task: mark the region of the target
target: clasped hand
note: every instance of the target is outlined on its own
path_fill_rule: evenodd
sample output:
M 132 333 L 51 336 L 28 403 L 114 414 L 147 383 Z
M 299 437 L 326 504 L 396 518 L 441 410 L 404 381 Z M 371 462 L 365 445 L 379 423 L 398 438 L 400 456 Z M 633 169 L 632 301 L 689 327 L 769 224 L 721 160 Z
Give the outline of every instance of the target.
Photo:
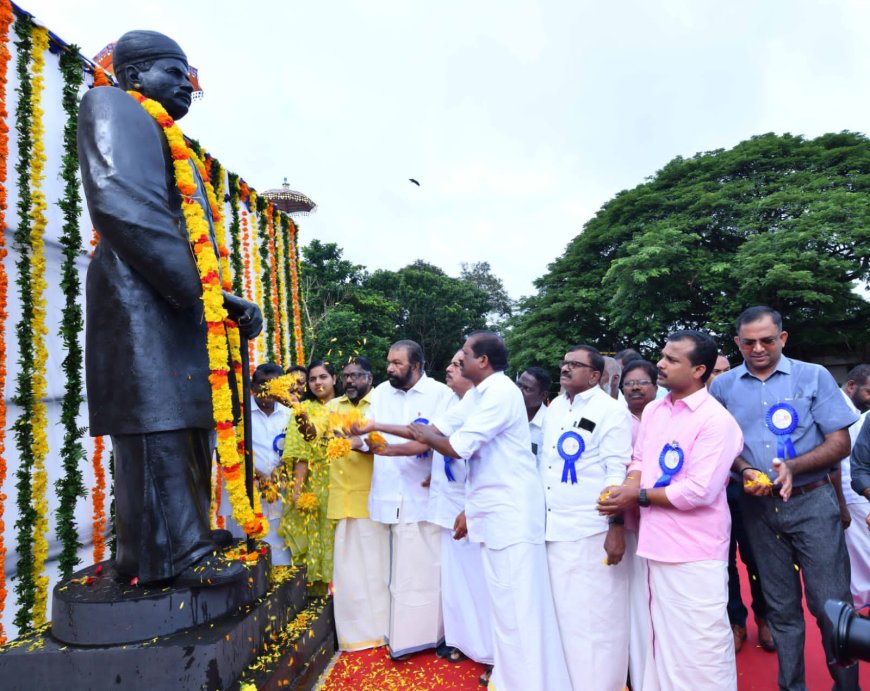
M 245 338 L 250 340 L 256 337 L 261 332 L 263 324 L 263 318 L 260 308 L 254 303 L 232 294 L 225 291 L 223 292 L 224 302 L 224 306 L 227 311 L 230 318 L 238 324 L 240 334 Z

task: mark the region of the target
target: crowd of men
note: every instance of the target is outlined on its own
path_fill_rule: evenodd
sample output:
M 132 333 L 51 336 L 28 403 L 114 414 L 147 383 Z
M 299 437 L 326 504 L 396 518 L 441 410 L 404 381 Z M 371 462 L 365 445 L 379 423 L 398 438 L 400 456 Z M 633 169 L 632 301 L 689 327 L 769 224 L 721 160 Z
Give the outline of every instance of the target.
M 628 349 L 609 359 L 589 345 L 571 345 L 559 365 L 559 391 L 548 403 L 552 382 L 544 363 L 507 378 L 508 354 L 501 336 L 487 331 L 472 332 L 447 368 L 445 385 L 426 375 L 423 349 L 415 341 L 397 341 L 387 353 L 387 381 L 374 387 L 371 363 L 363 356 L 352 358 L 340 373 L 345 393 L 328 404 L 337 411 L 357 407 L 367 421 L 354 430 L 353 450 L 330 466 L 329 518 L 335 520 L 333 591 L 339 648 L 348 651 L 386 645 L 395 661 L 429 649 L 452 663 L 470 658 L 486 666 L 480 682 L 502 690 L 623 689 L 628 681 L 633 689 L 737 689 L 735 656 L 746 639 L 747 610 L 741 598 L 737 553 L 747 567 L 760 646 L 778 655 L 780 689 L 805 689 L 803 597 L 821 629 L 827 659 L 835 658 L 822 607 L 828 599 L 846 600 L 861 609 L 870 604 L 870 425 L 865 423 L 870 402 L 870 364 L 852 368 L 841 390 L 826 368 L 783 356 L 788 335 L 776 310 L 753 306 L 737 317 L 735 340 L 744 362 L 732 368 L 711 336 L 693 329 L 670 333 L 656 365 Z M 858 669 L 828 664 L 835 689 L 858 689 Z M 269 411 L 258 424 L 271 435 L 287 418 L 268 425 Z

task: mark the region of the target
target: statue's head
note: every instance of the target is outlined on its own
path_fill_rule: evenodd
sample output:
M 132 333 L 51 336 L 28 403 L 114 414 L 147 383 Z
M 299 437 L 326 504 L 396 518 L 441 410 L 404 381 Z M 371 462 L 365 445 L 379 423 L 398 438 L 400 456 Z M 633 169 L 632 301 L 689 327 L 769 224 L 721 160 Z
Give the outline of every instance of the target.
M 126 90 L 133 89 L 160 103 L 173 119 L 180 119 L 188 112 L 192 98 L 193 88 L 189 79 L 189 69 L 185 53 L 173 39 L 154 31 L 137 30 L 125 33 L 117 42 L 113 51 L 113 69 L 121 87 Z

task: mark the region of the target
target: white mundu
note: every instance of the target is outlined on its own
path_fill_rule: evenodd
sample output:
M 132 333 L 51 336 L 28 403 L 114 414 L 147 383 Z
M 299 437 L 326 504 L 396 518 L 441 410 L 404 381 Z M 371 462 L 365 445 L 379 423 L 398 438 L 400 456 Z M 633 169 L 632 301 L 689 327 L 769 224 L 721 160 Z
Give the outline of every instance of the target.
M 543 425 L 543 449 L 540 467 L 547 504 L 546 542 L 550 579 L 562 642 L 574 690 L 594 687 L 603 691 L 622 691 L 627 677 L 630 632 L 629 583 L 631 565 L 625 557 L 616 565 L 606 565 L 604 543 L 608 528 L 607 519 L 597 513 L 596 506 L 599 495 L 608 485 L 622 485 L 631 456 L 631 418 L 627 408 L 596 385 L 570 399 L 564 392 L 550 404 Z
M 665 563 L 648 560 L 650 587 L 654 595 L 651 599 L 650 610 L 654 632 L 652 653 L 647 658 L 642 691 L 737 691 L 737 680 L 733 636 L 722 603 L 727 601 L 727 563 L 719 560 L 706 560 L 683 563 Z
M 431 470 L 430 457 L 386 457 L 375 455 L 371 489 L 369 496 L 369 512 L 371 520 L 390 525 L 391 537 L 389 630 L 386 637 L 392 655 L 396 657 L 436 646 L 443 638 L 440 571 L 441 528 L 427 521 L 429 491 L 421 485 Z M 429 421 L 445 410 L 454 394 L 447 386 L 424 375 L 407 391 L 396 388 L 386 381 L 374 389 L 369 416 L 382 424 L 406 425 L 419 420 Z M 389 444 L 404 444 L 404 439 L 385 434 L 385 438 Z
M 466 515 L 469 540 L 482 543 L 484 570 L 492 609 L 494 664 L 491 685 L 500 691 L 560 691 L 571 687 L 560 641 L 548 576 L 544 532 L 544 497 L 531 446 L 527 415 L 520 390 L 501 372 L 494 372 L 468 391 L 449 417 L 434 422 L 440 431 L 449 436 L 450 445 L 468 464 Z
M 442 537 L 441 562 L 441 579 L 445 642 L 448 646 L 457 648 L 474 661 L 484 664 L 493 664 L 491 616 L 482 559 L 481 544 L 469 541 L 466 536 L 460 540 L 453 540 L 453 528 L 456 517 L 464 510 L 466 487 L 466 461 L 462 459 L 449 459 L 434 451 L 432 456 L 428 520 L 441 527 Z M 461 399 L 454 395 L 450 407 L 458 404 Z

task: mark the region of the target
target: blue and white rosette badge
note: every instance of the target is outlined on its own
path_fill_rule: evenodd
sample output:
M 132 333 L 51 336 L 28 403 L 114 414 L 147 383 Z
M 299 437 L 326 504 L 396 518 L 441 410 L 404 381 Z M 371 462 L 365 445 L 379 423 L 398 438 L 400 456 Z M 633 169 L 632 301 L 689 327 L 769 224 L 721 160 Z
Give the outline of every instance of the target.
M 419 417 L 413 420 L 411 424 L 418 424 L 427 425 L 429 424 L 429 420 L 423 417 Z M 422 459 L 427 457 L 430 455 L 430 451 L 427 451 L 421 454 L 417 454 L 416 457 Z
M 585 443 L 582 437 L 576 431 L 570 430 L 563 433 L 559 438 L 557 442 L 557 451 L 564 461 L 563 470 L 561 478 L 561 483 L 568 483 L 569 474 L 572 485 L 577 483 L 577 476 L 575 464 L 585 450 Z
M 682 468 L 684 461 L 684 452 L 679 446 L 678 442 L 675 441 L 664 445 L 659 460 L 659 465 L 663 473 L 653 487 L 666 487 L 670 484 L 674 477 Z
M 286 436 L 285 432 L 280 432 L 273 440 L 272 446 L 275 453 L 280 457 L 282 456 L 285 444 L 285 440 Z
M 777 456 L 782 459 L 793 458 L 797 455 L 790 435 L 797 427 L 799 420 L 798 414 L 794 407 L 787 403 L 781 402 L 770 407 L 766 414 L 765 421 L 768 429 L 777 436 Z

